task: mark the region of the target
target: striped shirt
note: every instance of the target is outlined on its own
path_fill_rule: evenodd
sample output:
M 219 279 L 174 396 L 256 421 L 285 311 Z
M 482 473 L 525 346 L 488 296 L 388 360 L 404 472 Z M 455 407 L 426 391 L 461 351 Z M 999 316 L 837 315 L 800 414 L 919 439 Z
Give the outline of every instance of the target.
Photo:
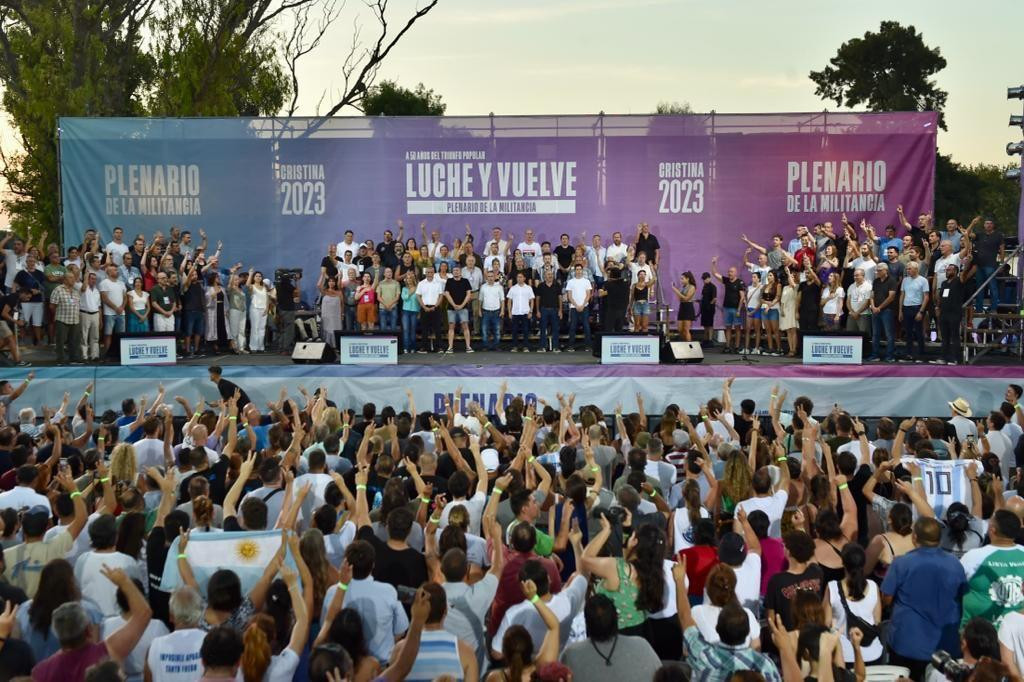
M 409 682 L 430 682 L 443 676 L 449 676 L 458 682 L 463 681 L 463 669 L 459 654 L 458 639 L 453 635 L 443 630 L 424 630 L 421 636 L 420 647 L 413 667 L 405 679 Z
M 697 626 L 690 626 L 684 632 L 684 640 L 689 653 L 688 660 L 692 668 L 691 680 L 695 682 L 723 682 L 731 677 L 733 672 L 751 670 L 762 674 L 767 682 L 781 682 L 781 677 L 775 665 L 768 657 L 745 646 L 731 646 L 720 643 L 708 643 L 700 634 Z

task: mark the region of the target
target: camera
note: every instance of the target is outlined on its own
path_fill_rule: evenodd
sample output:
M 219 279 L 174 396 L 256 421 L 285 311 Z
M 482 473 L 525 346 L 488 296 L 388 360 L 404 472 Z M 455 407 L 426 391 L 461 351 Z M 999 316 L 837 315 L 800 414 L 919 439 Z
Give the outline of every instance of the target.
M 938 650 L 931 656 L 931 663 L 934 668 L 948 679 L 954 682 L 962 682 L 968 678 L 974 670 L 973 666 L 957 661 L 947 652 L 943 650 Z

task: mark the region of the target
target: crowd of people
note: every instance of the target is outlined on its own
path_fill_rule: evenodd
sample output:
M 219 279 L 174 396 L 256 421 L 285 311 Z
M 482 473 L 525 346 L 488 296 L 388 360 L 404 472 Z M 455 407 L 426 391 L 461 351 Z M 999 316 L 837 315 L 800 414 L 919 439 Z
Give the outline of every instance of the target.
M 873 664 L 904 666 L 913 680 L 1020 680 L 1024 668 L 1023 387 L 1010 383 L 1000 404 L 982 406 L 953 396 L 948 418 L 858 418 L 835 404 L 824 410 L 776 385 L 766 408 L 734 394 L 732 379 L 689 411 L 674 404 L 649 415 L 640 395 L 609 413 L 572 393 L 528 404 L 503 386 L 492 414 L 454 390 L 439 413 L 418 410 L 410 390 L 405 404 L 383 405 L 288 385 L 264 410 L 215 366 L 197 396 L 124 396 L 120 411 L 96 412 L 91 383 L 75 403 L 67 393 L 57 410 L 29 405 L 34 377 L 0 381 L 0 601 L 0 678 L 42 680 L 490 680 L 727 680 L 731 681 L 865 680 Z M 271 557 L 240 541 L 256 531 L 280 533 Z M 251 549 L 207 555 L 234 537 Z
M 965 228 L 952 219 L 939 231 L 925 213 L 912 225 L 899 207 L 897 221 L 880 235 L 864 220 L 857 229 L 843 214 L 839 230 L 829 222 L 797 227 L 793 240 L 776 233 L 768 246 L 748 240 L 743 263 L 720 272 L 717 256 L 698 280 L 690 270 L 677 275 L 659 272 L 661 245 L 647 223 L 641 223 L 627 242 L 617 230 L 606 245 L 601 236 L 561 234 L 555 246 L 526 230 L 522 241 L 494 226 L 488 238 L 475 239 L 468 224 L 464 236 L 446 244 L 439 230 L 420 225 L 422 242 L 406 235 L 402 220 L 379 240 L 358 241 L 351 230 L 322 257 L 312 304 L 303 297 L 300 271 L 277 271 L 272 279 L 240 263 L 224 267 L 221 244 L 210 254 L 204 230 L 197 245 L 189 231 L 174 227 L 169 234 L 139 235 L 128 245 L 119 226 L 105 245 L 96 230 L 88 231 L 81 246 L 35 245 L 9 233 L 1 239 L 3 297 L 0 306 L 0 341 L 15 363 L 22 363 L 18 345 L 53 344 L 59 363 L 102 359 L 116 332 L 174 332 L 185 358 L 210 353 L 290 352 L 296 339 L 321 338 L 335 347 L 338 332 L 378 330 L 401 335 L 403 353 L 454 352 L 458 336 L 465 351 L 506 349 L 515 352 L 557 352 L 591 348 L 593 329 L 611 332 L 665 330 L 657 313 L 674 310 L 678 339 L 690 342 L 696 322 L 704 329 L 703 342 L 713 346 L 716 318 L 725 327 L 725 353 L 797 355 L 803 334 L 844 329 L 871 339 L 871 359 L 923 361 L 932 326 L 943 345 L 935 364 L 958 363 L 964 306 L 977 286 L 986 285 L 973 303 L 999 310 L 1001 282 L 989 279 L 1005 260 L 1005 244 L 993 221 L 976 218 Z M 902 334 L 902 355 L 896 356 L 896 338 Z

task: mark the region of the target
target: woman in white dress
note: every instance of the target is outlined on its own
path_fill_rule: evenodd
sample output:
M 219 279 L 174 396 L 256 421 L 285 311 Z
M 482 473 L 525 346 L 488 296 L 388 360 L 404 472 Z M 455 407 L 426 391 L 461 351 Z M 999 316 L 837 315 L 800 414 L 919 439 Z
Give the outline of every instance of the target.
M 795 357 L 797 353 L 797 332 L 798 324 L 796 308 L 797 296 L 797 283 L 791 270 L 787 268 L 786 273 L 787 280 L 781 291 L 780 304 L 779 331 L 786 332 L 789 350 L 788 357 Z
M 843 604 L 844 597 L 850 613 L 877 627 L 881 622 L 881 602 L 877 583 L 867 579 L 865 573 L 866 553 L 857 543 L 847 543 L 841 554 L 845 576 L 842 581 L 832 581 L 827 584 L 824 605 L 826 623 L 831 623 L 833 630 L 839 633 L 843 656 L 846 663 L 853 663 L 855 659 L 853 646 L 849 638 L 846 609 Z M 879 661 L 883 653 L 883 646 L 880 637 L 875 637 L 869 644 L 866 640 L 861 643 L 862 658 L 868 666 Z
M 321 295 L 321 319 L 326 342 L 333 348 L 337 345 L 335 331 L 342 330 L 342 300 L 344 293 L 337 285 L 337 277 L 325 277 L 319 288 Z
M 250 304 L 249 310 L 250 324 L 250 350 L 257 352 L 265 352 L 265 340 L 268 311 L 271 304 L 274 299 L 273 289 L 266 286 L 262 273 L 249 269 L 249 282 Z

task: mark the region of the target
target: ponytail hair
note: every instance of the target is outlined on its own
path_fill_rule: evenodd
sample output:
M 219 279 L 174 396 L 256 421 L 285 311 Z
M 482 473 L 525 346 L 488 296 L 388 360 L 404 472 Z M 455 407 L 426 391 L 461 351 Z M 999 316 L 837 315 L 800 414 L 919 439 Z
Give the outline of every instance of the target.
M 701 518 L 701 511 L 700 488 L 696 481 L 690 480 L 685 483 L 682 492 L 690 523 L 691 526 L 695 526 Z
M 850 598 L 854 601 L 859 601 L 864 598 L 867 585 L 867 580 L 865 573 L 866 554 L 863 548 L 858 544 L 850 542 L 842 550 L 841 557 L 845 574 L 845 584 Z
M 508 679 L 518 681 L 522 679 L 524 669 L 533 663 L 533 643 L 528 631 L 522 625 L 513 625 L 506 632 L 502 641 L 502 649 L 509 664 L 508 673 Z
M 274 620 L 266 614 L 261 613 L 256 615 L 251 619 L 243 634 L 243 640 L 244 648 L 241 659 L 241 671 L 245 682 L 262 682 L 264 675 L 269 667 L 272 656 L 271 638 L 274 633 Z

